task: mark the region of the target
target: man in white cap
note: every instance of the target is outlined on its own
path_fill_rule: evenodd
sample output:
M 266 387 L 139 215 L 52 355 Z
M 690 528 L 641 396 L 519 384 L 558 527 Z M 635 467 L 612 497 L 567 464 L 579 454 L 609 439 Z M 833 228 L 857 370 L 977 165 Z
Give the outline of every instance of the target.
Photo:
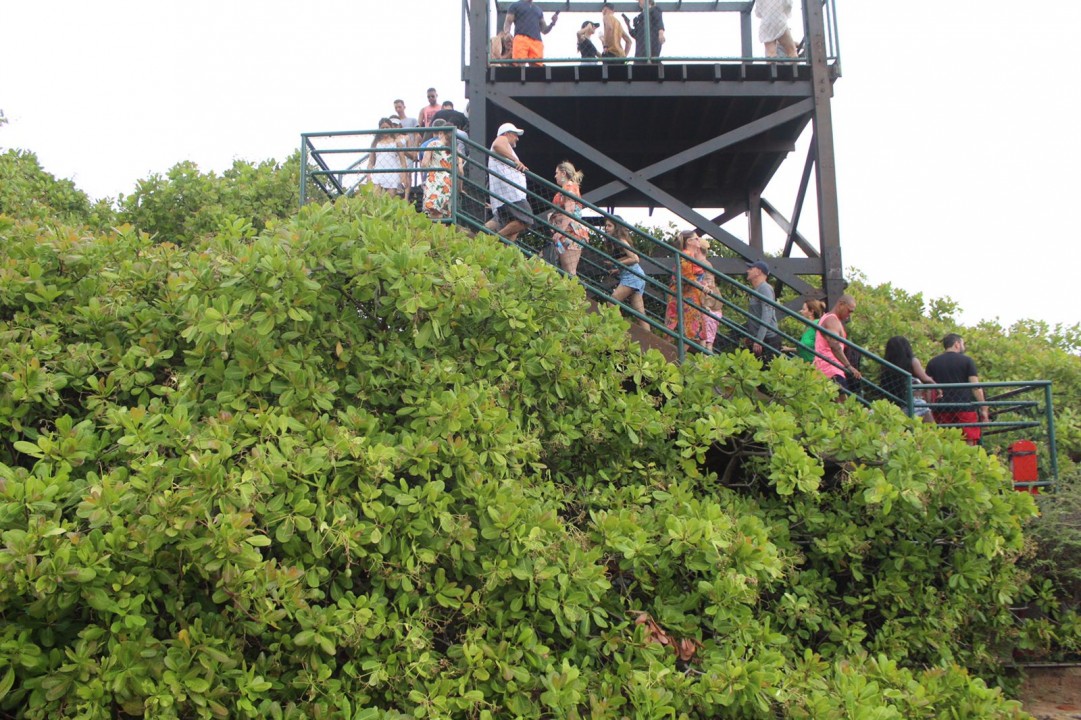
M 528 169 L 516 155 L 514 148 L 524 131 L 511 123 L 504 123 L 497 129 L 497 135 L 490 148 L 492 153 L 488 160 L 490 201 L 493 218 L 484 226 L 510 242 L 515 242 L 519 233 L 535 223 L 525 190 L 526 184 L 525 173 Z

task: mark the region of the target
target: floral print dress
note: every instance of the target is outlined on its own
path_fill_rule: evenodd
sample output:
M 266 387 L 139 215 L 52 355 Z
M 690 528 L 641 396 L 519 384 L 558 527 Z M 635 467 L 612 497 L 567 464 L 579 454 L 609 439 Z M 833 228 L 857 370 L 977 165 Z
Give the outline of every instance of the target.
M 684 336 L 690 340 L 704 343 L 706 338 L 704 315 L 699 309 L 691 305 L 703 306 L 703 294 L 701 289 L 692 283 L 703 284 L 705 274 L 703 269 L 695 263 L 684 258 L 680 264 L 682 284 Z M 676 300 L 677 286 L 675 274 L 670 285 L 670 293 L 666 313 L 666 325 L 669 330 L 676 330 L 678 323 L 678 313 Z
M 424 183 L 424 192 L 423 207 L 430 216 L 447 217 L 451 216 L 451 203 L 453 188 L 452 175 L 450 171 L 452 166 L 452 157 L 449 149 L 431 150 L 431 164 L 444 170 L 429 170 Z

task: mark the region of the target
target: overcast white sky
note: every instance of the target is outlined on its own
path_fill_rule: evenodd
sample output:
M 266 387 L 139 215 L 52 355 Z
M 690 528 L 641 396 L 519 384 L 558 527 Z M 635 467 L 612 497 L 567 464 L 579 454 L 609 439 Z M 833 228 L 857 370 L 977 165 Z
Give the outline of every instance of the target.
M 1072 324 L 1081 321 L 1073 283 L 1081 269 L 1078 222 L 1081 95 L 1074 38 L 1081 27 L 1081 1 L 950 0 L 937 3 L 837 0 L 844 76 L 836 83 L 833 107 L 844 263 L 870 277 L 929 297 L 950 296 L 963 306 L 965 322 L 996 318 L 1006 325 L 1021 317 Z M 204 170 L 222 171 L 235 159 L 284 159 L 298 147 L 300 132 L 371 128 L 400 95 L 413 115 L 424 103 L 428 85 L 461 105 L 461 0 L 324 0 L 316 4 L 278 0 L 3 0 L 0 10 L 4 38 L 0 67 L 0 105 L 11 122 L 0 129 L 0 148 L 32 149 L 48 171 L 71 180 L 95 198 L 131 192 L 137 180 L 191 159 Z M 735 24 L 699 14 L 667 13 L 667 55 L 708 55 L 735 42 Z M 805 146 L 802 142 L 764 195 L 787 214 L 791 211 Z M 574 55 L 574 31 L 584 16 L 565 15 L 546 41 L 548 55 Z M 805 234 L 816 238 L 813 211 L 800 222 Z M 744 237 L 746 224 L 734 221 L 726 227 Z M 528 165 L 528 140 L 518 148 Z

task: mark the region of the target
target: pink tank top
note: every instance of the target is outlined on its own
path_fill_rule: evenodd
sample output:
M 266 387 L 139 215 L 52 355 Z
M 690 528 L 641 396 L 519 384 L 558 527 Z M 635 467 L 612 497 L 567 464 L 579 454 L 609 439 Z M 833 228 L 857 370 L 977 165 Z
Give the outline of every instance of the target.
M 848 364 L 845 360 L 836 357 L 830 347 L 826 336 L 820 332 L 815 332 L 815 350 L 817 355 L 823 356 L 836 363 L 835 365 L 825 359 L 815 356 L 814 361 L 815 367 L 828 377 L 845 376 L 844 366 Z M 847 335 L 843 325 L 834 313 L 827 313 L 818 321 L 821 327 L 829 317 L 837 319 L 842 328 L 838 334 L 843 338 L 847 339 Z

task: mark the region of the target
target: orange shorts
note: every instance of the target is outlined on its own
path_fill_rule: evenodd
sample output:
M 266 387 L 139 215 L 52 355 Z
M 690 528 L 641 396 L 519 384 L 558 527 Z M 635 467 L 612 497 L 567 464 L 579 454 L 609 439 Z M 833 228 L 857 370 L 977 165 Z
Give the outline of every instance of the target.
M 543 42 L 524 35 L 515 35 L 513 39 L 512 54 L 512 59 L 539 59 L 543 58 Z M 542 63 L 530 63 L 537 66 L 544 64 Z

